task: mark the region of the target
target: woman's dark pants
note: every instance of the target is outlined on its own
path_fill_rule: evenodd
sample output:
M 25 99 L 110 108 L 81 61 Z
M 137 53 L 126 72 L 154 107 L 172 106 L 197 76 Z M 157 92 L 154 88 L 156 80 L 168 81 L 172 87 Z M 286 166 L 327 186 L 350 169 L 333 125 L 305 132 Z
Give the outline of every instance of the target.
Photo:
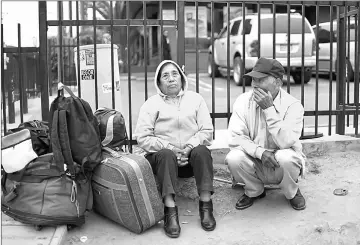
M 160 191 L 163 198 L 167 195 L 171 194 L 175 195 L 175 191 L 177 187 L 177 177 L 184 178 L 195 177 L 198 193 L 205 191 L 209 191 L 212 195 L 213 191 L 213 166 L 211 152 L 206 146 L 200 145 L 191 150 L 189 155 L 188 164 L 182 167 L 178 167 L 176 155 L 170 149 L 163 149 L 157 152 L 148 154 L 146 158 L 150 163 L 154 173 L 157 177 L 160 184 Z

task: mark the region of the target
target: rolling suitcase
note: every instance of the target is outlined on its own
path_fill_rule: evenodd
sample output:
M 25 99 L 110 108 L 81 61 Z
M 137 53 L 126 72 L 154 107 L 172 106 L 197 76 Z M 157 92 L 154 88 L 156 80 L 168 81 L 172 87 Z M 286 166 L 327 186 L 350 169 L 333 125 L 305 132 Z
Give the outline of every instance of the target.
M 120 224 L 131 231 L 136 233 L 140 233 L 154 225 L 159 221 L 163 219 L 163 204 L 158 191 L 153 173 L 150 165 L 144 157 L 129 153 L 114 151 L 104 146 L 103 151 L 103 160 L 101 164 L 95 168 L 92 179 L 92 183 L 94 198 L 94 203 L 93 207 L 96 212 Z

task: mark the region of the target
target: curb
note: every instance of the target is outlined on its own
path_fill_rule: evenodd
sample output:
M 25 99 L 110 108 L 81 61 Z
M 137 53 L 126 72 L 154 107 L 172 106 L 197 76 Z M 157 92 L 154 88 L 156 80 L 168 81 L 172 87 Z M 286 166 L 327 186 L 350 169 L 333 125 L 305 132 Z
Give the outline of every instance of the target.
M 340 135 L 334 135 L 330 136 L 324 136 L 320 138 L 312 139 L 301 140 L 303 148 L 303 153 L 306 155 L 307 159 L 314 157 L 321 156 L 331 152 L 332 153 L 338 152 L 355 151 L 360 152 L 360 138 L 356 138 L 348 136 Z M 234 184 L 231 180 L 232 178 L 227 166 L 224 161 L 226 156 L 230 149 L 224 142 L 220 142 L 216 147 L 212 147 L 210 148 L 213 159 L 214 177 L 214 182 L 221 183 L 225 183 L 230 185 Z M 194 200 L 198 198 L 198 194 L 196 190 L 196 184 L 194 178 L 189 178 L 185 179 L 178 179 L 178 187 L 179 189 L 176 193 L 177 195 Z M 279 187 L 276 185 L 269 185 L 264 188 L 271 189 L 276 189 Z M 309 161 L 306 161 L 307 169 L 309 166 Z M 237 183 L 237 185 L 241 185 L 241 183 Z
M 65 225 L 54 227 L 44 227 L 41 231 L 37 231 L 34 225 L 26 224 L 17 221 L 10 217 L 5 214 L 2 214 L 2 220 L 1 224 L 2 228 L 2 244 L 13 245 L 21 244 L 23 242 L 27 242 L 24 244 L 35 245 L 41 244 L 44 245 L 60 245 L 64 244 L 68 232 L 67 230 L 67 226 Z
M 325 136 L 319 138 L 302 140 L 301 141 L 303 149 L 303 153 L 308 157 L 312 157 L 324 155 L 329 152 L 360 151 L 360 138 L 353 137 L 345 135 L 339 135 L 335 134 L 337 135 Z M 213 159 L 214 164 L 224 164 L 224 160 L 227 154 L 230 150 L 226 142 L 222 141 L 214 147 L 210 147 L 211 152 Z
M 49 245 L 61 245 L 65 242 L 67 234 L 68 233 L 67 226 L 63 225 L 64 226 L 57 226 L 53 236 Z

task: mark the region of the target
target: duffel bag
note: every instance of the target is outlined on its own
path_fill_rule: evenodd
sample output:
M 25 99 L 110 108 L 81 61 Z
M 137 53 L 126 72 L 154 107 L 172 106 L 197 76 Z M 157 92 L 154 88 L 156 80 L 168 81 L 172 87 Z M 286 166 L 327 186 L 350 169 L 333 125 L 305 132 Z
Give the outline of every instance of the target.
M 17 128 L 12 129 L 8 130 L 9 133 L 13 133 L 26 129 L 28 129 L 30 132 L 32 144 L 34 150 L 38 156 L 46 154 L 51 152 L 50 147 L 50 137 L 48 123 L 44 121 L 35 120 L 31 120 L 20 124 Z
M 38 157 L 29 163 L 23 170 L 11 173 L 4 173 L 1 180 L 2 194 L 2 211 L 7 215 L 22 223 L 31 224 L 38 226 L 46 226 L 69 225 L 79 226 L 85 223 L 85 219 L 84 212 L 92 208 L 92 196 L 91 181 L 75 181 L 65 174 L 63 163 L 55 163 L 53 154 L 49 153 Z

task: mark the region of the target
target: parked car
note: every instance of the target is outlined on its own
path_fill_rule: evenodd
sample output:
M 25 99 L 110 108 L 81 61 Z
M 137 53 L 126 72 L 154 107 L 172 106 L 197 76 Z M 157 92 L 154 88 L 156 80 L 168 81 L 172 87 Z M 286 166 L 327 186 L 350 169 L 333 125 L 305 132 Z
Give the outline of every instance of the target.
M 247 79 L 243 79 L 243 74 L 251 70 L 254 66 L 258 58 L 259 47 L 258 32 L 258 14 L 252 14 L 246 16 L 243 24 L 243 17 L 237 17 L 230 21 L 229 28 L 226 25 L 220 32 L 213 43 L 214 47 L 214 69 L 212 69 L 212 46 L 209 47 L 208 70 L 209 75 L 219 76 L 226 73 L 227 65 L 227 36 L 228 28 L 230 31 L 230 68 L 236 85 L 242 85 L 244 80 L 246 85 L 252 82 Z M 275 14 L 276 22 L 275 47 L 273 47 L 273 14 L 261 14 L 260 19 L 260 44 L 260 53 L 261 57 L 273 58 L 273 48 L 275 48 L 276 58 L 286 69 L 290 69 L 290 72 L 296 84 L 300 84 L 302 79 L 301 75 L 302 59 L 302 16 L 297 13 L 290 14 L 290 37 L 287 32 L 288 14 Z M 315 65 L 315 36 L 312 28 L 307 19 L 305 17 L 304 48 L 304 53 L 305 57 L 304 62 L 304 83 L 308 83 L 311 79 L 312 69 Z M 287 46 L 288 38 L 290 38 L 290 67 L 287 67 L 288 48 Z M 245 35 L 245 52 L 243 55 L 243 35 Z M 245 62 L 245 71 L 242 70 L 243 62 Z
M 333 72 L 336 72 L 337 64 L 337 21 L 333 21 L 333 31 L 331 34 L 330 22 L 320 23 L 317 31 L 316 25 L 312 26 L 315 34 L 319 41 L 319 62 L 318 69 L 319 73 L 324 74 L 330 75 L 330 38 L 332 34 L 333 45 L 333 49 L 332 68 Z M 351 81 L 354 79 L 355 65 L 355 27 L 355 19 L 351 19 L 349 25 L 347 25 L 346 37 L 347 37 L 346 45 L 346 49 L 350 48 L 348 53 L 346 50 L 346 66 L 345 66 L 347 78 Z M 360 73 L 360 63 L 358 69 Z M 350 36 L 347 35 L 350 33 Z

